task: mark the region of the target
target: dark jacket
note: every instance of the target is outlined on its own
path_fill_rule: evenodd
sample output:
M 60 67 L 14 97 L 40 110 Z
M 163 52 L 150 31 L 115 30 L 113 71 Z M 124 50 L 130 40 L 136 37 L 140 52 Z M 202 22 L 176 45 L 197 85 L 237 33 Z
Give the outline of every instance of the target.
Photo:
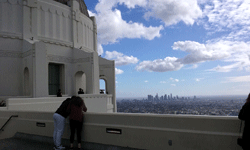
M 77 106 L 73 104 L 69 104 L 68 108 L 66 109 L 70 110 L 70 115 L 69 119 L 72 120 L 78 121 L 81 122 L 83 121 L 83 116 L 84 114 L 82 113 L 87 111 L 87 108 L 84 102 L 85 101 L 82 101 L 80 107 Z
M 245 122 L 245 124 L 242 138 L 247 141 L 250 141 L 250 102 L 246 103 L 245 103 L 239 113 L 238 117 L 240 120 L 244 120 Z
M 65 118 L 67 118 L 68 114 L 69 116 L 69 111 L 68 113 L 67 108 L 71 100 L 72 99 L 68 98 L 67 99 L 63 101 L 59 108 L 57 109 L 55 113 L 59 114 Z

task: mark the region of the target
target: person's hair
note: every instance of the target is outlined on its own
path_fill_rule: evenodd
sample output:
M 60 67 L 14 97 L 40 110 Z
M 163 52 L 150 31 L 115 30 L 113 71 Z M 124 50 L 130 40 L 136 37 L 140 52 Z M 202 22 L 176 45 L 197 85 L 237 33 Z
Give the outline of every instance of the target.
M 246 100 L 247 103 L 250 102 L 250 92 Z
M 78 96 L 74 96 L 76 97 L 72 98 L 71 103 L 72 104 L 79 107 L 82 105 L 83 101 L 84 100 L 80 97 Z

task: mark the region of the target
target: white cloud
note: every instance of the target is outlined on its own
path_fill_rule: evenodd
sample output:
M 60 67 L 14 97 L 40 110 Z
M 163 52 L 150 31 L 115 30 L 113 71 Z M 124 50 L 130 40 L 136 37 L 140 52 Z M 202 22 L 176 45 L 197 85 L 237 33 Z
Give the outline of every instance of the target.
M 114 43 L 119 41 L 119 39 L 128 38 L 144 38 L 148 40 L 151 40 L 157 37 L 161 36 L 160 32 L 163 28 L 162 24 L 158 27 L 153 27 L 151 26 L 147 27 L 145 26 L 141 23 L 123 20 L 122 16 L 121 11 L 116 8 L 118 3 L 124 3 L 128 6 L 132 8 L 136 5 L 141 3 L 140 2 L 136 3 L 137 2 L 128 1 L 128 2 L 116 0 L 99 0 L 99 3 L 95 6 L 96 13 L 90 12 L 90 15 L 94 15 L 96 17 L 98 29 L 98 40 L 101 44 L 105 44 Z
M 171 84 L 171 86 L 176 86 L 176 84 Z
M 164 81 L 160 81 L 161 84 L 166 84 L 168 82 Z
M 127 56 L 119 52 L 115 51 L 112 52 L 106 51 L 105 56 L 106 59 L 110 59 L 115 60 L 116 67 L 117 66 L 121 66 L 130 64 L 134 64 L 138 63 L 139 60 L 135 57 L 131 56 Z
M 124 71 L 120 69 L 115 68 L 115 74 L 118 74 L 116 75 L 124 73 Z
M 198 68 L 198 65 L 196 64 L 195 63 L 192 67 L 192 69 Z
M 185 51 L 189 53 L 186 57 L 179 59 L 180 62 L 184 64 L 193 64 L 202 62 L 206 61 L 219 60 L 230 56 L 230 53 L 227 51 L 228 45 L 222 45 L 221 43 L 209 44 L 201 44 L 197 42 L 191 41 L 179 41 L 174 43 L 173 48 L 175 50 L 180 50 Z
M 179 79 L 170 78 L 171 81 L 174 82 L 179 82 Z
M 213 1 L 205 5 L 203 12 L 203 19 L 201 22 L 205 27 L 208 31 L 209 30 L 213 32 L 228 31 L 232 32 L 227 36 L 223 38 L 227 38 L 224 40 L 241 40 L 245 38 L 246 38 L 250 39 L 249 36 L 250 27 L 249 29 L 250 21 L 250 1 L 248 0 L 222 0 L 224 1 L 213 0 Z
M 143 81 L 146 83 L 148 83 L 148 80 Z
M 191 64 L 193 65 L 187 68 L 184 69 L 194 69 L 198 68 L 199 65 L 197 64 Z
M 147 5 L 148 1 L 146 0 L 119 0 L 119 3 L 122 4 L 124 3 L 128 8 L 135 8 L 136 6 L 145 7 Z
M 160 19 L 165 23 L 165 26 L 176 24 L 181 21 L 182 21 L 186 24 L 191 25 L 195 22 L 195 20 L 202 16 L 202 11 L 198 5 L 197 2 L 197 0 L 177 0 L 179 1 L 173 0 L 149 0 L 148 3 L 147 7 L 148 11 L 146 12 L 144 17 L 147 18 L 152 17 Z
M 198 5 L 197 0 L 188 0 L 190 1 L 182 0 L 129 0 L 100 0 L 96 6 L 94 11 L 89 11 L 90 16 L 95 16 L 96 18 L 98 29 L 98 40 L 99 44 L 110 44 L 118 42 L 120 39 L 127 38 L 133 39 L 136 38 L 143 38 L 149 40 L 156 38 L 161 36 L 160 32 L 164 27 L 161 25 L 153 27 L 154 26 L 146 26 L 140 22 L 127 21 L 122 18 L 122 12 L 118 9 L 118 5 L 123 5 L 130 9 L 135 9 L 138 7 L 143 8 L 145 13 L 144 16 L 146 18 L 156 18 L 162 20 L 166 26 L 172 25 L 182 21 L 186 24 L 191 25 L 200 17 L 202 16 L 202 11 Z M 103 53 L 102 47 L 98 46 L 98 51 L 100 55 Z
M 226 82 L 250 82 L 250 76 L 239 76 L 235 77 L 228 77 L 226 78 Z
M 98 55 L 102 55 L 103 53 L 103 49 L 102 45 L 98 43 L 97 45 L 97 49 Z
M 241 67 L 240 64 L 241 63 L 234 63 L 236 64 L 232 64 L 227 66 L 222 66 L 218 65 L 217 67 L 207 70 L 209 71 L 224 72 L 231 72 L 234 68 L 238 67 L 236 68 Z
M 222 41 L 210 41 L 209 40 L 207 44 L 201 44 L 197 42 L 191 41 L 179 41 L 174 43 L 173 48 L 175 50 L 180 50 L 184 51 L 188 53 L 188 55 L 183 58 L 177 60 L 183 64 L 194 64 L 209 61 L 219 60 L 231 63 L 230 65 L 222 66 L 218 65 L 218 66 L 208 71 L 229 72 L 233 70 L 233 69 L 240 70 L 248 70 L 250 63 L 249 57 L 250 53 L 250 42 L 227 41 L 220 40 Z
M 173 71 L 181 69 L 183 65 L 179 62 L 175 61 L 178 59 L 174 57 L 166 57 L 164 60 L 160 59 L 159 59 L 152 61 L 144 61 L 140 63 L 136 66 L 136 70 L 138 71 L 142 71 L 157 72 L 162 72 Z
M 196 78 L 195 81 L 198 82 L 199 82 L 205 78 Z

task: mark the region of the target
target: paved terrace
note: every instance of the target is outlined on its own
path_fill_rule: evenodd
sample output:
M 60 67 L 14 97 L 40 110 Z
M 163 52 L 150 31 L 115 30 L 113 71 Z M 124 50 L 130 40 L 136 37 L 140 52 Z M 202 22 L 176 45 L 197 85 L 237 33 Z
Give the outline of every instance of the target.
M 48 150 L 53 149 L 53 139 L 49 137 L 40 136 L 28 134 L 20 133 L 16 133 L 14 137 L 0 140 L 0 150 Z M 129 148 L 113 146 L 109 145 L 105 145 L 93 143 L 83 143 L 82 148 L 82 150 L 140 150 L 138 149 Z M 66 148 L 66 150 L 69 149 L 69 141 L 66 139 L 64 139 L 63 138 L 62 143 Z M 77 147 L 76 143 L 75 142 L 75 147 L 76 147 Z M 76 148 L 74 150 L 79 150 Z

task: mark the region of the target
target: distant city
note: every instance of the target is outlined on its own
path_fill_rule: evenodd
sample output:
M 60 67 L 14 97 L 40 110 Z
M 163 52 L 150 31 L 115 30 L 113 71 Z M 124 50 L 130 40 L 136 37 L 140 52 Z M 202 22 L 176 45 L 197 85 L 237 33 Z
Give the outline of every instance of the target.
M 163 97 L 163 95 L 159 97 L 158 94 L 158 92 L 155 96 L 155 97 L 151 95 L 148 95 L 148 100 L 151 101 L 157 101 L 161 100 L 159 101 L 168 100 L 178 100 L 179 99 L 183 100 L 192 99 L 189 97 L 179 97 L 178 95 L 174 96 L 173 97 L 172 93 L 169 95 L 165 94 Z M 196 98 L 196 96 L 193 96 L 194 101 Z
M 197 115 L 205 115 L 228 116 L 238 116 L 239 111 L 245 102 L 246 96 L 198 96 L 200 97 L 194 96 L 177 96 L 179 95 L 173 96 L 172 94 L 159 96 L 156 94 L 155 96 L 149 95 L 144 98 L 132 98 L 134 99 L 126 98 L 117 98 L 117 112 L 124 113 L 140 113 L 163 114 L 176 114 Z

